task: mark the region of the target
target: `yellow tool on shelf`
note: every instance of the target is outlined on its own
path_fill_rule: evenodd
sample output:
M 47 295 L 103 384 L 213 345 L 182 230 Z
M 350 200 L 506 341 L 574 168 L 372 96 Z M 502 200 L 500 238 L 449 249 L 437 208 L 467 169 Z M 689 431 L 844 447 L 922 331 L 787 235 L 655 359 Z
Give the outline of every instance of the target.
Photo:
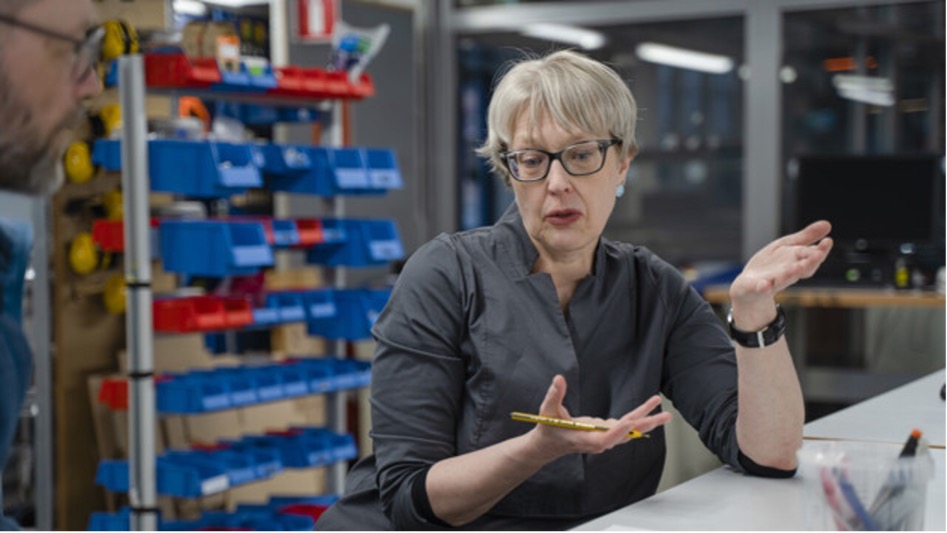
M 118 103 L 110 103 L 103 105 L 97 112 L 89 114 L 89 120 L 92 136 L 96 138 L 109 138 L 113 132 L 120 128 L 122 119 L 121 107 Z
M 91 273 L 99 267 L 102 258 L 102 254 L 97 248 L 90 233 L 86 232 L 80 232 L 70 243 L 68 256 L 70 266 L 74 272 L 80 275 L 86 275 Z
M 78 184 L 84 184 L 91 180 L 97 172 L 96 166 L 92 161 L 92 148 L 90 142 L 83 140 L 77 140 L 72 143 L 65 152 L 63 162 L 65 174 L 69 181 Z
M 124 21 L 117 19 L 110 19 L 103 23 L 105 34 L 102 45 L 102 61 L 107 64 L 116 59 L 122 55 L 137 53 L 140 49 L 138 34 L 134 27 Z
M 104 208 L 107 220 L 122 220 L 124 211 L 122 190 L 117 189 L 112 189 L 102 194 L 102 204 Z
M 107 311 L 113 314 L 123 314 L 126 310 L 126 285 L 123 275 L 119 273 L 115 273 L 108 277 L 104 284 L 102 298 Z

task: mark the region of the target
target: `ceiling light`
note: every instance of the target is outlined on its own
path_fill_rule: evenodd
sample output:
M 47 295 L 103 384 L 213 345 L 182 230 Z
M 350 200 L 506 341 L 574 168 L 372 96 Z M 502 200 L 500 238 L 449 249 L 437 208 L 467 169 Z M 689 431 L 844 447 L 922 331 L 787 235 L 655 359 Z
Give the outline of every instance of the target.
M 636 51 L 638 57 L 645 61 L 682 68 L 717 74 L 727 73 L 735 67 L 732 59 L 726 56 L 707 53 L 650 42 L 638 44 Z
M 881 106 L 894 106 L 894 85 L 890 79 L 883 77 L 872 77 L 857 75 L 851 75 L 835 74 L 831 80 L 840 97 L 856 101 Z
M 207 13 L 207 6 L 196 0 L 174 0 L 172 7 L 173 12 L 182 15 L 197 17 L 204 17 Z
M 600 32 L 578 27 L 566 25 L 546 23 L 534 23 L 527 26 L 520 32 L 524 35 L 530 37 L 575 45 L 587 50 L 592 50 L 600 48 L 605 45 L 607 40 L 604 35 Z
M 233 8 L 241 8 L 256 5 L 266 5 L 270 4 L 270 0 L 201 0 L 205 3 L 212 4 L 219 6 Z

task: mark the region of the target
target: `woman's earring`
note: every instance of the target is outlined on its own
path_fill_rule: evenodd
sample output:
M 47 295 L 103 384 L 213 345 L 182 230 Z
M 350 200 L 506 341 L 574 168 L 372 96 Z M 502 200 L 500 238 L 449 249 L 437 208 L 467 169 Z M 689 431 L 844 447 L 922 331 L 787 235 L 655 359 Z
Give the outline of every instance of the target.
M 619 184 L 616 188 L 615 194 L 616 198 L 620 198 L 624 195 L 625 191 L 625 187 L 624 184 Z

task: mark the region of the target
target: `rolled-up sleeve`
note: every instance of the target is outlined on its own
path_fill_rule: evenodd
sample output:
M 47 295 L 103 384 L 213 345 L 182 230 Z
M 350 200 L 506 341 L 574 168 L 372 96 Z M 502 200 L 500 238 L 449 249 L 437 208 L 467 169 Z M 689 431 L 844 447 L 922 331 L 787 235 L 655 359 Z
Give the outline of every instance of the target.
M 456 253 L 446 236 L 442 235 L 420 248 L 407 262 L 394 288 L 389 302 L 372 330 L 377 343 L 372 373 L 372 435 L 377 463 L 377 481 L 384 511 L 397 529 L 427 529 L 437 526 L 425 519 L 412 497 L 412 487 L 416 477 L 422 475 L 430 465 L 457 454 L 455 430 L 463 399 L 465 364 L 460 350 L 461 338 L 465 330 L 463 278 Z
M 678 272 L 662 263 L 653 267 L 664 271 L 656 274 L 654 279 L 665 285 L 656 293 L 661 295 L 666 311 L 668 333 L 664 363 L 662 392 L 671 400 L 682 415 L 697 431 L 703 443 L 725 463 L 738 470 L 744 470 L 738 458 L 739 451 L 736 439 L 735 425 L 738 410 L 737 397 L 737 370 L 734 350 L 720 321 L 710 306 L 686 281 Z

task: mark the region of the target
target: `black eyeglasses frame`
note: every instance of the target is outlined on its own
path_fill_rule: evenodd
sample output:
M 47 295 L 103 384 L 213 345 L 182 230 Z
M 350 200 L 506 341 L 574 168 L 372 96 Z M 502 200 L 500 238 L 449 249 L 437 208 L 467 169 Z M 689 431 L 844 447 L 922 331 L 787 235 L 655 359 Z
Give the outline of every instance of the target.
M 582 141 L 571 144 L 556 152 L 551 152 L 540 149 L 529 149 L 500 152 L 499 156 L 513 179 L 520 182 L 529 183 L 541 181 L 547 177 L 554 161 L 559 160 L 564 170 L 571 176 L 584 176 L 593 174 L 600 171 L 604 166 L 607 156 L 607 150 L 612 146 L 622 144 L 622 139 L 612 138 L 610 139 L 595 139 Z M 591 142 L 597 143 L 603 155 L 601 163 L 599 167 L 592 171 L 581 173 L 574 173 L 569 170 L 566 164 L 563 163 L 561 157 L 564 152 L 578 145 Z M 513 155 L 524 152 L 537 152 L 545 154 L 549 159 L 546 170 L 542 176 L 534 179 L 522 179 L 517 176 L 510 166 L 509 158 Z

